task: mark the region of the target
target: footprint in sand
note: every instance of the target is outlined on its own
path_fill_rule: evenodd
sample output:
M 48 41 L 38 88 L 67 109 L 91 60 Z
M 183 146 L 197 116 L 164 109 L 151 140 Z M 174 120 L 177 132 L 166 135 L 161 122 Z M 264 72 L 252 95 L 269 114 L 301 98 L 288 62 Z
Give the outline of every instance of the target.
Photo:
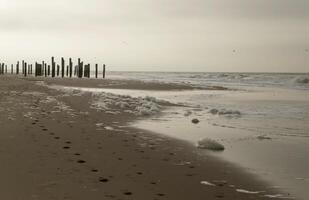
M 107 178 L 101 178 L 103 177 L 99 178 L 99 182 L 104 182 L 105 183 L 109 181 Z
M 127 195 L 132 195 L 134 193 L 130 192 L 125 192 L 122 194 Z
M 68 146 L 64 146 L 63 149 L 70 149 L 70 147 Z
M 219 198 L 224 198 L 224 195 L 217 195 L 214 197 Z
M 83 160 L 79 160 L 76 162 L 82 164 L 87 162 Z

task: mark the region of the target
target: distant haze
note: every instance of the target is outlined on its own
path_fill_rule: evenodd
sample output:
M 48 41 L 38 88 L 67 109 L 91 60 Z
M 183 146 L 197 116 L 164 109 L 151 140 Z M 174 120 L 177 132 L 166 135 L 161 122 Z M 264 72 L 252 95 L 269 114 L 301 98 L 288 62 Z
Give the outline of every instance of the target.
M 90 63 L 106 63 L 109 70 L 142 71 L 231 71 L 262 72 L 309 72 L 309 0 L 303 0 L 0 0 L 0 62 L 14 63 L 19 59 L 24 59 L 32 62 L 36 60 L 50 60 L 50 56 L 61 57 L 81 58 Z

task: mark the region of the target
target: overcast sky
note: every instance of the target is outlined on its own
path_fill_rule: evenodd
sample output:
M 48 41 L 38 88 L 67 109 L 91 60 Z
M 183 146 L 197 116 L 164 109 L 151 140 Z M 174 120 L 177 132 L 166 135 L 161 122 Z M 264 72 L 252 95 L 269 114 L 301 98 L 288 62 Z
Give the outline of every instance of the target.
M 304 72 L 309 72 L 309 0 L 0 0 L 0 61 L 12 63 L 19 59 L 25 59 L 29 61 L 42 60 L 49 60 L 52 55 L 58 58 L 62 56 L 75 58 L 80 57 L 87 62 L 107 63 L 109 70 L 185 71 L 221 71 Z

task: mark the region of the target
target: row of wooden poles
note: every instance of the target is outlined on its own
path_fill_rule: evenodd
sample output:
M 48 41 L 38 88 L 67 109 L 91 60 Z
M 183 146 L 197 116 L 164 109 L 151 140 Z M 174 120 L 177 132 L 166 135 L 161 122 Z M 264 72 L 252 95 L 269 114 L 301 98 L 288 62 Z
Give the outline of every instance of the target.
M 36 62 L 34 66 L 34 74 L 33 71 L 33 65 L 28 63 L 23 60 L 22 63 L 21 70 L 19 60 L 17 63 L 15 67 L 15 72 L 17 75 L 20 74 L 24 75 L 25 77 L 29 75 L 41 76 L 50 77 L 48 76 L 54 77 L 58 76 L 57 77 L 61 76 L 63 79 L 65 76 L 71 78 L 72 76 L 80 78 L 87 77 L 85 78 L 90 78 L 91 66 L 90 64 L 85 64 L 84 66 L 84 61 L 83 63 L 79 57 L 78 59 L 78 63 L 73 69 L 73 63 L 71 58 L 69 58 L 69 60 L 68 65 L 65 65 L 65 60 L 62 56 L 61 60 L 61 64 L 56 64 L 54 57 L 52 57 L 51 60 L 51 65 L 49 65 L 44 61 L 41 63 Z M 0 63 L 0 75 L 7 74 L 8 74 L 8 71 L 7 64 L 3 63 Z M 98 74 L 99 70 L 98 68 L 98 64 L 95 64 L 95 78 L 98 78 Z M 103 65 L 102 78 L 105 78 L 106 69 L 106 65 L 104 63 Z M 14 66 L 15 65 L 11 64 L 11 74 L 14 74 Z

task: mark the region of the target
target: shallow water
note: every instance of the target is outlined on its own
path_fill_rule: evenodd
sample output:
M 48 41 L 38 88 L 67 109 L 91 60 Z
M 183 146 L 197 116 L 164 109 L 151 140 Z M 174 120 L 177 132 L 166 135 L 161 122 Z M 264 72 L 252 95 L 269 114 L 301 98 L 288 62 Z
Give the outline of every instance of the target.
M 180 105 L 163 110 L 163 115 L 155 115 L 149 118 L 141 120 L 131 125 L 136 127 L 149 130 L 192 142 L 192 144 L 196 144 L 198 140 L 205 138 L 214 139 L 225 146 L 225 150 L 221 152 L 210 152 L 216 156 L 235 163 L 252 173 L 271 183 L 274 187 L 283 189 L 300 199 L 309 199 L 308 187 L 309 189 L 309 162 L 308 158 L 309 148 L 309 91 L 306 81 L 302 84 L 297 83 L 298 78 L 307 75 L 284 74 L 274 75 L 266 74 L 232 75 L 216 74 L 211 76 L 224 77 L 218 80 L 203 80 L 207 74 L 203 77 L 189 78 L 190 74 L 174 74 L 162 75 L 165 82 L 181 83 L 187 81 L 191 85 L 213 85 L 228 86 L 237 90 L 222 90 L 212 91 L 208 90 L 178 91 L 149 91 L 116 89 L 88 88 L 81 89 L 96 93 L 105 92 L 136 97 L 151 96 Z M 161 81 L 158 74 L 145 73 L 145 74 L 135 76 L 147 81 Z M 195 118 L 199 119 L 199 123 L 194 125 L 191 121 Z M 223 114 L 212 114 L 214 109 Z M 226 78 L 235 76 L 241 78 Z M 210 153 L 206 149 L 204 153 Z
M 299 198 L 308 199 L 307 189 L 309 186 L 309 160 L 307 159 L 309 151 L 309 137 L 308 133 L 309 127 L 309 101 L 309 93 L 297 90 L 268 88 L 267 90 L 258 88 L 252 89 L 249 91 L 245 90 L 233 91 L 207 91 L 203 90 L 187 91 L 149 91 L 110 89 L 98 89 L 101 91 L 125 95 L 129 95 L 133 97 L 144 96 L 152 96 L 175 103 L 179 103 L 185 106 L 172 107 L 163 111 L 163 115 L 151 117 L 145 120 L 141 120 L 134 124 L 133 126 L 167 135 L 192 142 L 194 145 L 200 139 L 205 138 L 209 138 L 217 140 L 225 146 L 225 151 L 212 153 L 219 157 L 238 164 L 250 172 L 255 174 L 272 183 L 274 187 L 280 187 Z M 224 116 L 214 115 L 209 112 L 212 108 L 234 110 L 240 111 L 241 115 L 231 115 Z M 199 124 L 194 124 L 190 121 L 195 118 L 200 120 Z

